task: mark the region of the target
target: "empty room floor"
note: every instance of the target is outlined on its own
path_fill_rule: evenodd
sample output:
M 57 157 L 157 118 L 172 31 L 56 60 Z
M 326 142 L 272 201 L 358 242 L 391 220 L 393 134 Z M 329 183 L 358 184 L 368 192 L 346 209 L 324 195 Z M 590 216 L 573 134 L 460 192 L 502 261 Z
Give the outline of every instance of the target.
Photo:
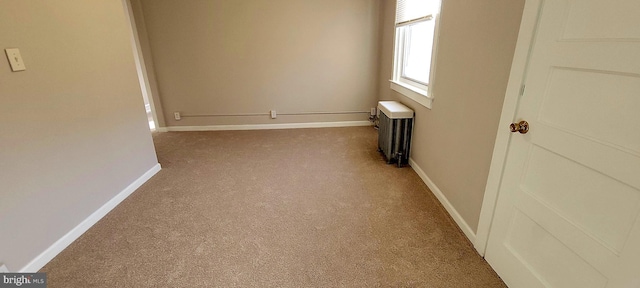
M 162 170 L 44 267 L 41 271 L 47 273 L 49 287 L 504 287 L 503 283 L 487 263 L 482 259 L 417 174 L 409 167 L 399 168 L 387 164 L 377 149 L 377 131 L 371 127 L 309 129 L 155 133 L 153 137 Z

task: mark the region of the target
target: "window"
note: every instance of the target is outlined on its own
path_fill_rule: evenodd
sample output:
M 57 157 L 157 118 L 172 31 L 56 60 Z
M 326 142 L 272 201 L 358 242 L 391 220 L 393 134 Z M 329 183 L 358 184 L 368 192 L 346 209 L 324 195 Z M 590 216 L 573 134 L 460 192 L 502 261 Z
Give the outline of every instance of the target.
M 437 22 L 440 4 L 440 0 L 397 0 L 394 66 L 393 77 L 391 81 L 391 88 L 400 93 L 429 108 L 433 99 L 431 82 L 432 76 L 433 59 L 437 29 Z

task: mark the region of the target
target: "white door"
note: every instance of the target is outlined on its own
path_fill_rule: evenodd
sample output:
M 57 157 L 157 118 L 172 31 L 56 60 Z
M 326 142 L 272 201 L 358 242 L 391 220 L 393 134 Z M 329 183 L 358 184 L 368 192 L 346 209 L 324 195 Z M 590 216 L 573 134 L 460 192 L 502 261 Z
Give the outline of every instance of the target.
M 547 0 L 541 2 L 541 9 L 526 75 L 526 89 L 519 102 L 515 122 L 527 120 L 531 128 L 527 134 L 512 133 L 485 258 L 510 287 L 640 287 L 640 0 Z

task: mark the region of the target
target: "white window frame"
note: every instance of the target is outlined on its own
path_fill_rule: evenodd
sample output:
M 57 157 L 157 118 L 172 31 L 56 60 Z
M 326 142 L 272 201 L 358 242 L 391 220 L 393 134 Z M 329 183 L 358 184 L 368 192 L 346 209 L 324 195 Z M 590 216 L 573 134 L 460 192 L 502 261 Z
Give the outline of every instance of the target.
M 429 83 L 426 85 L 423 83 L 401 76 L 405 52 L 405 30 L 403 26 L 395 27 L 394 34 L 394 61 L 392 77 L 390 81 L 390 88 L 395 91 L 413 100 L 431 110 L 434 97 L 433 91 L 434 85 L 437 49 L 439 25 L 439 14 L 432 14 L 415 21 L 410 24 L 418 23 L 422 21 L 435 21 L 433 45 L 432 49 L 430 73 L 429 78 Z

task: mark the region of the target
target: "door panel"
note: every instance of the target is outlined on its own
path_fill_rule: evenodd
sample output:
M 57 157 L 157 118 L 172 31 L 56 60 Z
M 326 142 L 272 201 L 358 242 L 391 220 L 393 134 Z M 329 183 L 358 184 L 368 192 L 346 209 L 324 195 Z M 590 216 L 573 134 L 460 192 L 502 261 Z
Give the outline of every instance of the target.
M 614 250 L 606 246 L 599 240 L 584 232 L 584 230 L 567 219 L 563 217 L 548 205 L 528 193 L 520 193 L 516 203 L 517 208 L 516 213 L 521 213 L 527 216 L 530 220 L 535 222 L 545 232 L 540 235 L 550 235 L 588 263 L 595 269 L 604 275 L 608 275 L 611 269 L 606 263 L 613 261 L 619 256 Z M 537 249 L 532 249 L 527 253 L 545 253 Z
M 550 78 L 544 97 L 538 120 L 547 124 L 565 129 L 572 132 L 632 150 L 640 155 L 640 125 L 627 125 L 633 123 L 640 123 L 640 113 L 636 110 L 640 105 L 640 98 L 635 95 L 640 89 L 640 77 L 617 72 L 552 67 Z M 601 120 L 607 117 L 607 121 Z
M 619 1 L 611 6 L 609 1 L 575 1 L 570 3 L 569 11 L 561 40 L 596 40 L 615 39 L 636 40 L 640 39 L 640 29 L 628 29 L 631 27 L 640 27 L 640 19 L 637 12 L 640 11 L 640 2 L 636 1 Z M 604 26 L 602 21 L 608 22 Z
M 637 173 L 640 169 L 640 157 L 629 151 L 603 143 L 593 138 L 583 137 L 574 134 L 568 131 L 546 125 L 542 123 L 537 123 L 535 132 L 530 136 L 535 144 L 589 167 L 597 167 L 595 170 L 624 183 L 636 188 L 640 187 L 640 178 Z M 593 151 L 599 151 L 595 154 Z
M 516 211 L 513 223 L 507 237 L 507 244 L 513 254 L 520 258 L 519 261 L 526 263 L 531 267 L 531 271 L 538 277 L 545 286 L 556 287 L 606 287 L 607 278 L 594 268 L 580 256 L 569 249 L 560 241 L 522 212 Z M 530 247 L 535 247 L 538 249 L 530 249 Z
M 516 121 L 527 120 L 531 126 L 528 134 L 513 134 L 510 141 L 485 257 L 508 285 L 515 287 L 635 287 L 640 284 L 640 16 L 640 1 L 632 0 L 601 1 L 597 0 L 542 0 L 538 26 L 527 70 L 526 90 L 519 102 Z
M 522 184 L 522 189 L 549 206 L 555 213 L 579 227 L 587 233 L 615 251 L 620 251 L 624 245 L 628 234 L 640 209 L 640 195 L 636 189 L 596 171 L 535 145 L 530 156 L 530 162 L 526 170 Z

